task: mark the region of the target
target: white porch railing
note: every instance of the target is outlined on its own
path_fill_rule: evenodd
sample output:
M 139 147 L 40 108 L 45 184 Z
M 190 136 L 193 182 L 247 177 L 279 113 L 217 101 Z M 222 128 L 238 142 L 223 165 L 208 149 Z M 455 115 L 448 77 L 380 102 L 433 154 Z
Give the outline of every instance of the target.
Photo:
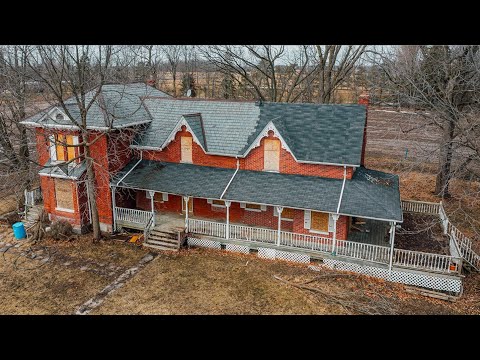
M 388 264 L 390 256 L 390 248 L 388 247 L 369 244 L 350 241 L 342 240 L 337 240 L 336 254 L 350 257 L 379 263 Z
M 459 264 L 461 259 L 453 256 L 428 253 L 398 249 L 394 249 L 393 262 L 395 266 L 429 271 L 443 273 L 457 273 L 461 270 L 459 265 L 454 269 L 449 268 L 451 264 Z M 342 256 L 389 265 L 390 247 L 381 246 L 350 241 L 342 240 L 337 240 L 336 245 L 336 254 Z M 333 249 L 333 240 L 329 238 L 304 234 L 281 231 L 280 246 L 285 246 L 311 250 L 326 253 L 331 253 Z M 230 239 L 233 239 L 276 244 L 278 239 L 278 232 L 272 229 L 251 227 L 243 225 L 230 224 Z M 195 219 L 188 219 L 189 232 L 204 235 L 226 239 L 226 224 L 222 223 Z
M 124 222 L 147 225 L 152 215 L 153 212 L 134 209 L 115 207 L 114 210 L 117 223 L 118 222 Z
M 455 273 L 462 270 L 458 268 L 450 269 L 450 264 L 457 264 L 461 259 L 459 258 L 455 258 L 449 255 L 436 254 L 400 249 L 394 249 L 393 265 L 404 267 L 444 273 Z
M 472 248 L 472 241 L 450 222 L 442 203 L 443 202 L 433 203 L 409 200 L 402 200 L 402 209 L 407 212 L 413 212 L 430 214 L 439 216 L 441 222 L 440 223 L 444 231 L 444 234 L 453 237 L 453 241 L 457 243 L 457 247 L 460 252 L 461 257 L 471 265 L 478 271 L 480 271 L 480 255 L 475 252 Z M 452 251 L 450 255 L 455 255 Z
M 439 213 L 440 203 L 425 202 L 419 201 L 407 200 L 403 200 L 401 201 L 402 209 L 403 211 L 408 212 L 412 212 L 430 214 L 436 215 Z
M 324 252 L 331 252 L 333 248 L 333 239 L 329 238 L 304 234 L 281 231 L 281 236 L 280 245 L 300 248 L 314 250 Z
M 188 218 L 188 231 L 194 233 L 217 237 L 226 238 L 226 224 L 224 223 L 215 222 Z

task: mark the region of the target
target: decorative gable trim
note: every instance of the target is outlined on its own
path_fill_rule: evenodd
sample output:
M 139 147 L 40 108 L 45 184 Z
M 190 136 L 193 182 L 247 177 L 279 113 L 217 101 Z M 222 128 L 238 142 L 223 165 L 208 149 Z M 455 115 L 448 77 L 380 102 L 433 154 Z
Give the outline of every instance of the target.
M 181 131 L 181 127 L 184 125 L 186 126 L 186 130 L 189 131 L 193 138 L 193 141 L 199 145 L 205 153 L 207 153 L 203 146 L 193 131 L 188 123 L 185 119 L 183 115 L 182 117 L 177 123 L 167 138 L 159 149 L 159 150 L 163 150 L 166 146 L 175 139 L 176 134 L 180 131 Z
M 259 134 L 242 156 L 244 159 L 249 153 L 249 152 L 255 148 L 260 146 L 261 142 L 261 141 L 264 137 L 268 137 L 268 133 L 269 131 L 273 131 L 275 136 L 280 140 L 282 148 L 284 149 L 292 155 L 294 159 L 298 162 L 298 159 L 297 159 L 280 133 L 273 123 L 274 122 L 270 121 Z
M 46 117 L 50 117 L 50 119 L 54 121 L 56 120 L 54 116 L 56 116 L 53 114 L 57 114 L 59 113 L 66 119 L 70 119 L 65 113 L 64 111 L 57 106 L 54 106 L 44 115 L 40 118 L 38 122 L 42 122 L 44 121 Z

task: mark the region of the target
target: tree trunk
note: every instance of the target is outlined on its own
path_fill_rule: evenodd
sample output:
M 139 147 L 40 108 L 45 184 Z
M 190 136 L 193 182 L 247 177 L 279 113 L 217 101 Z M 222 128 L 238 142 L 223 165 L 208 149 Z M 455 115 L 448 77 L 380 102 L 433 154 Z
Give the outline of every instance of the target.
M 91 215 L 91 221 L 93 229 L 93 237 L 94 241 L 99 240 L 101 235 L 100 230 L 99 218 L 97 204 L 95 194 L 95 174 L 93 160 L 90 155 L 90 148 L 87 146 L 85 146 L 85 151 L 87 170 L 87 186 L 88 200 L 90 205 Z
M 455 123 L 451 120 L 445 125 L 444 132 L 442 142 L 440 149 L 439 164 L 439 171 L 436 178 L 436 186 L 435 193 L 439 196 L 443 198 L 450 197 L 449 190 L 449 183 L 451 172 L 451 164 L 453 152 L 453 144 Z
M 177 97 L 176 79 L 176 73 L 172 73 L 173 81 L 173 96 L 176 97 Z

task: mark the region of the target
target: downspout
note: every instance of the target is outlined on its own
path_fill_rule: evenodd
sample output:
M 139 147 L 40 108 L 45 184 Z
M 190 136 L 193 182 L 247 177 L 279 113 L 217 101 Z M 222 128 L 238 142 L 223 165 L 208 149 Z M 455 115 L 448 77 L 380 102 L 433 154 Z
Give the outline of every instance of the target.
M 136 164 L 134 164 L 134 166 L 119 180 L 115 186 L 117 186 L 133 171 L 142 160 L 143 158 L 143 151 L 140 151 L 140 158 Z
M 237 163 L 235 172 L 234 173 L 226 186 L 220 197 L 220 199 L 222 199 L 232 182 L 236 175 L 239 169 L 239 160 L 237 155 L 236 157 Z
M 344 166 L 344 170 L 343 181 L 341 191 L 338 203 L 337 208 L 336 214 L 332 215 L 334 222 L 332 252 L 333 255 L 337 254 L 336 253 L 336 243 L 337 221 L 339 217 L 339 213 L 343 196 L 346 180 L 346 165 Z
M 128 172 L 117 182 L 115 186 L 111 186 L 112 205 L 113 221 L 113 231 L 116 231 L 116 205 L 115 196 L 116 188 L 137 166 L 142 160 L 143 158 L 143 151 L 140 151 L 140 158 Z M 88 182 L 87 185 L 88 187 Z

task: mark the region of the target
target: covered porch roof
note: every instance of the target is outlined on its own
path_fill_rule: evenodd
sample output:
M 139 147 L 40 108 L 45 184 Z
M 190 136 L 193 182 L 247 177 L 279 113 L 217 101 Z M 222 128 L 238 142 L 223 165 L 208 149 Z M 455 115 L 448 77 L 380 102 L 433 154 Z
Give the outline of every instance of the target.
M 403 221 L 400 198 L 398 176 L 359 167 L 351 180 L 346 180 L 342 195 L 343 179 L 334 179 L 318 177 L 267 172 L 219 168 L 189 164 L 163 162 L 144 160 L 133 160 L 112 179 L 112 186 L 149 190 L 194 197 L 218 199 L 296 208 L 335 213 L 340 202 L 339 214 L 399 222 Z

